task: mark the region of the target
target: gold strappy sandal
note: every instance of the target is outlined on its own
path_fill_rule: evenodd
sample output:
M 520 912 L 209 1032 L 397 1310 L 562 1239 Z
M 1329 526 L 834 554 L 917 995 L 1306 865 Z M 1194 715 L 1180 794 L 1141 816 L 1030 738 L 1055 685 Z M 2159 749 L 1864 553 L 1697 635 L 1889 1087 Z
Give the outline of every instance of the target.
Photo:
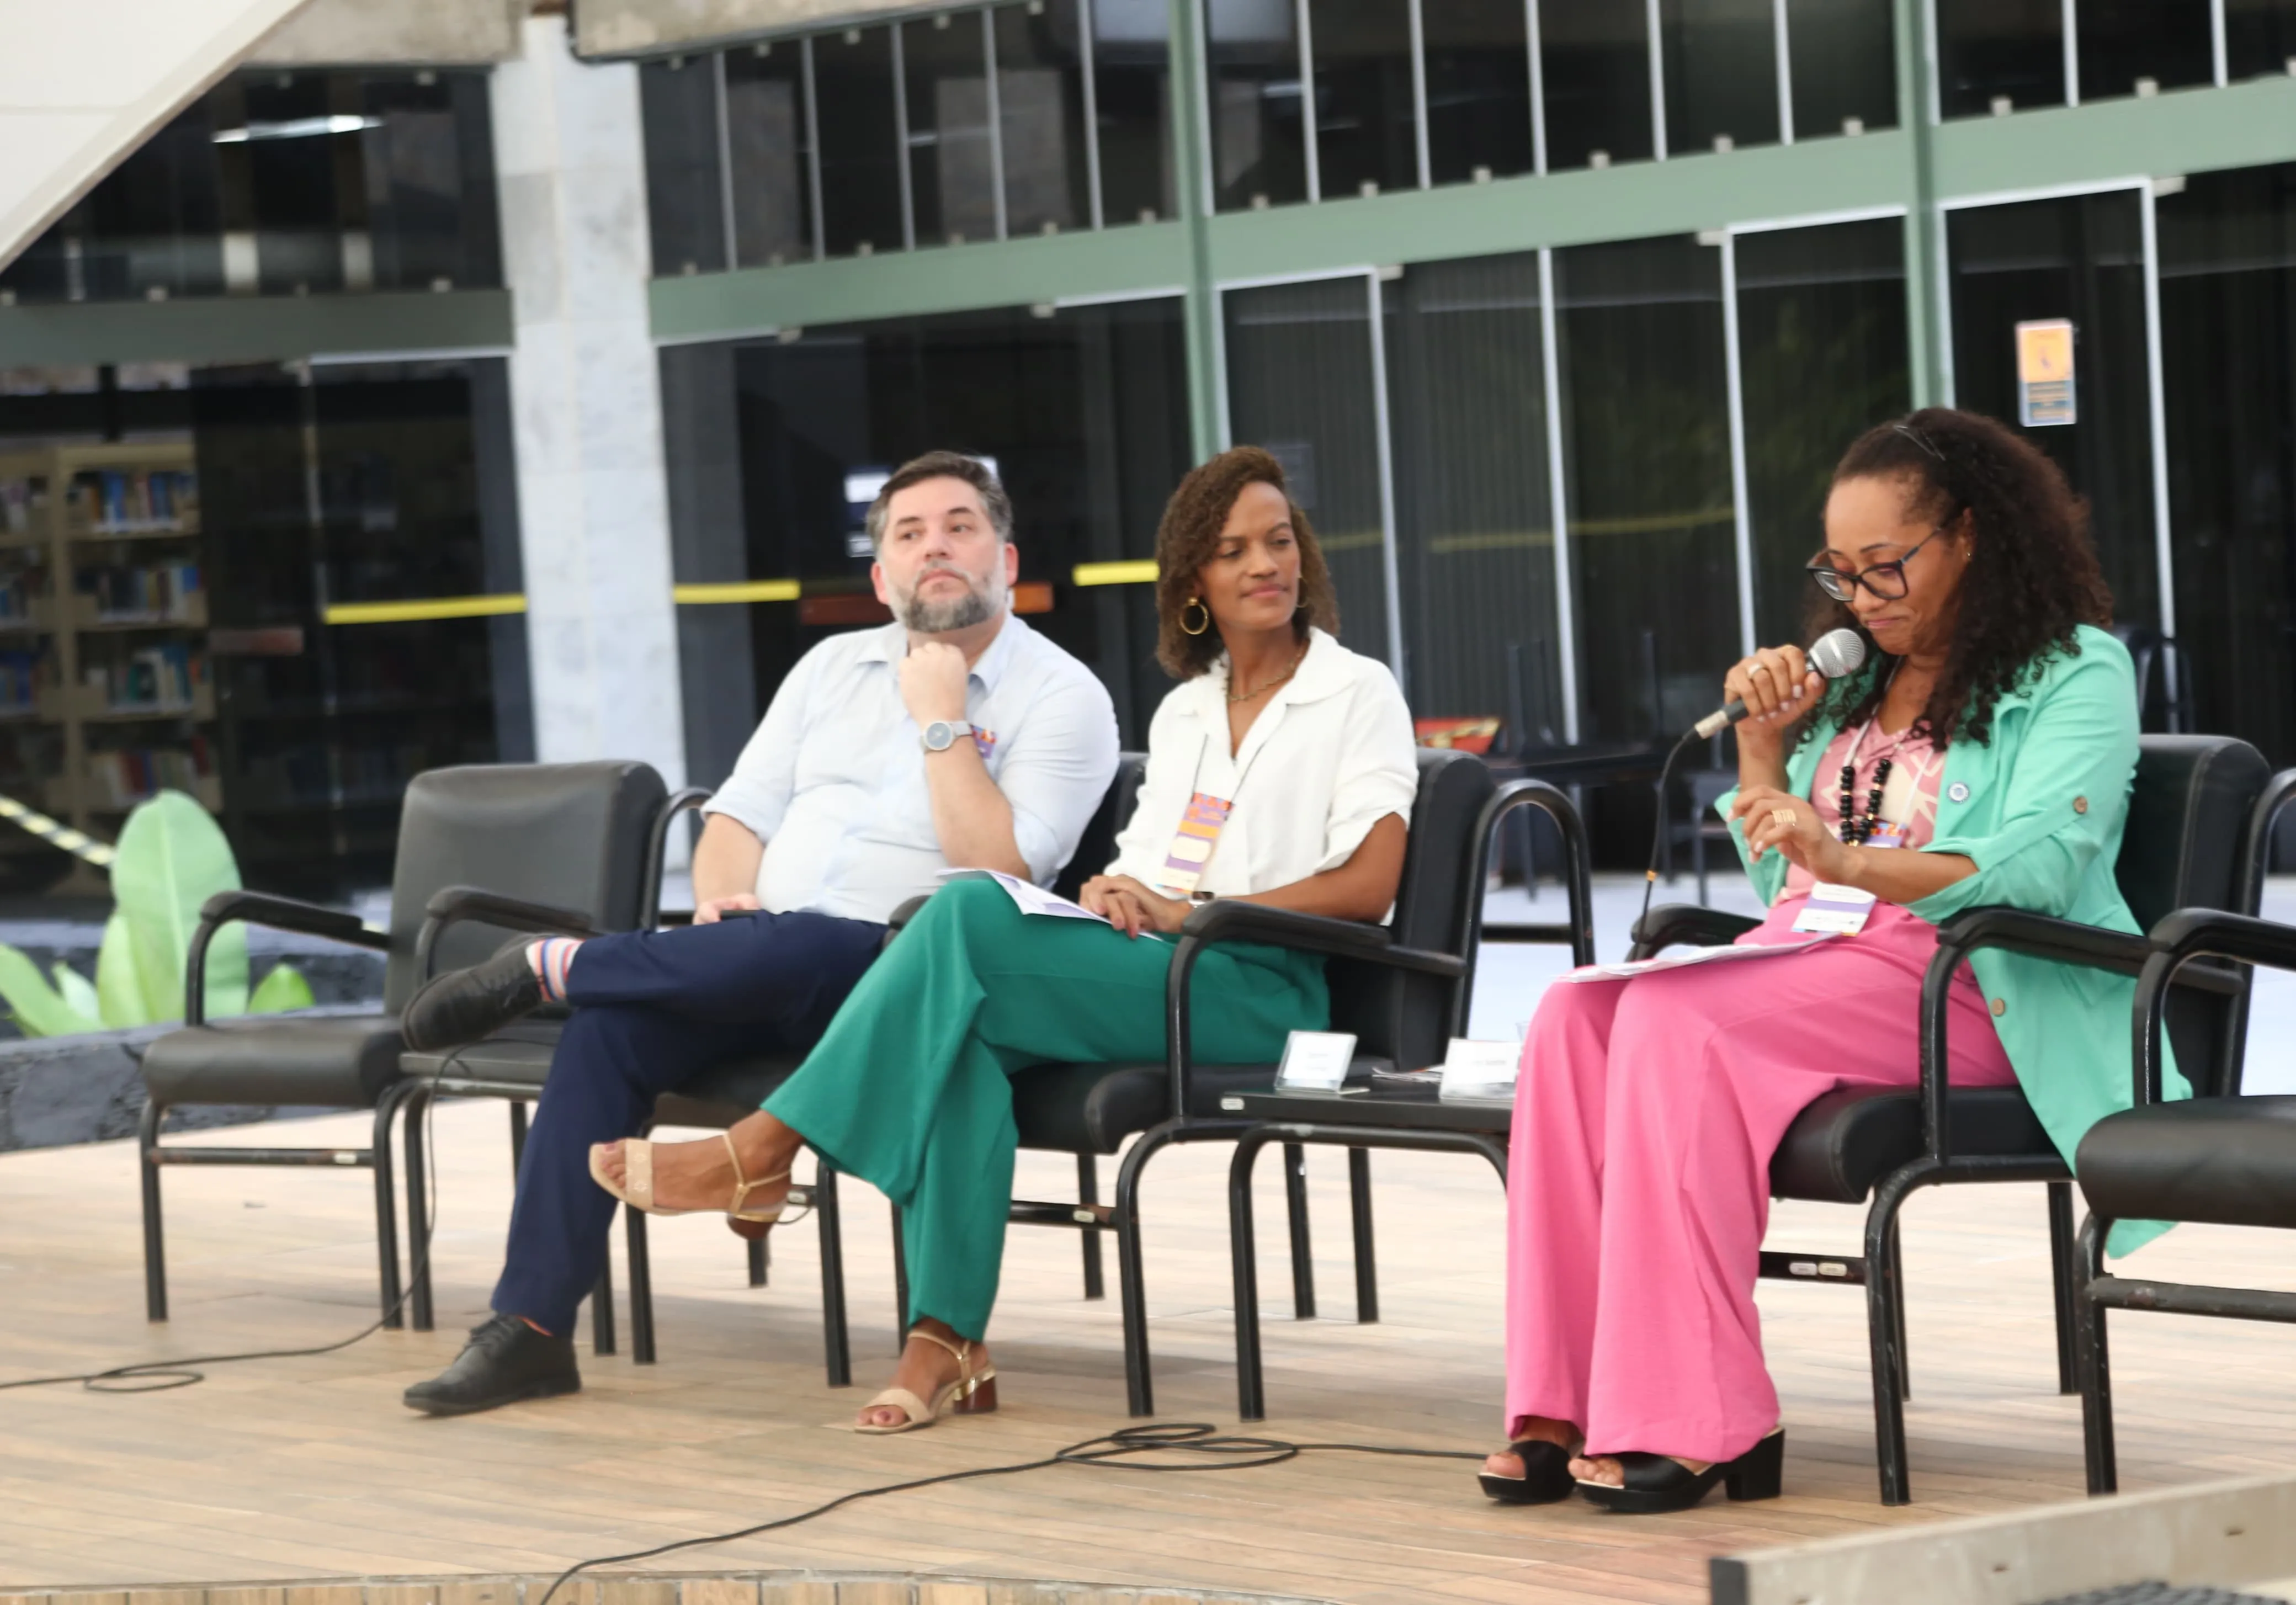
M 954 1344 L 922 1328 L 911 1331 L 912 1337 L 921 1337 L 944 1348 L 957 1359 L 959 1378 L 938 1390 L 929 1404 L 908 1388 L 892 1388 L 881 1392 L 863 1407 L 864 1412 L 888 1405 L 899 1409 L 905 1419 L 897 1426 L 856 1425 L 856 1432 L 872 1435 L 891 1435 L 930 1426 L 948 1413 L 992 1413 L 997 1407 L 995 1367 L 991 1366 L 976 1375 L 970 1371 L 970 1357 L 974 1346 L 970 1340 Z
M 615 1199 L 647 1215 L 669 1216 L 721 1212 L 717 1209 L 668 1208 L 656 1205 L 653 1195 L 652 1142 L 644 1139 L 625 1140 L 625 1183 L 618 1186 L 604 1171 L 605 1144 L 593 1144 L 589 1151 L 589 1173 L 595 1183 Z M 768 1226 L 783 1220 L 787 1202 L 770 1210 L 748 1210 L 742 1208 L 753 1191 L 789 1180 L 790 1171 L 752 1181 L 746 1178 L 731 1133 L 720 1132 L 736 1180 L 733 1198 L 722 1212 L 732 1220 Z

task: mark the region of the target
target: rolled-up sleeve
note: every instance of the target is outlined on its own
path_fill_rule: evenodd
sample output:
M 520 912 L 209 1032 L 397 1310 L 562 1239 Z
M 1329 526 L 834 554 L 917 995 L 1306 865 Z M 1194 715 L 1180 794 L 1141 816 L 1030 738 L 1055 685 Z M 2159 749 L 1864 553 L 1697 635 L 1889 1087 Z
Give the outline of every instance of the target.
M 818 672 L 819 648 L 801 658 L 780 684 L 763 719 L 735 762 L 733 772 L 702 808 L 706 815 L 724 815 L 746 827 L 763 843 L 780 830 L 794 795 L 798 753 L 806 722 L 806 704 Z
M 1409 708 L 1391 673 L 1382 664 L 1360 659 L 1362 668 L 1341 735 L 1342 747 L 1325 826 L 1323 854 L 1313 872 L 1321 873 L 1346 864 L 1380 819 L 1398 815 L 1407 826 L 1417 790 L 1415 743 Z
M 1119 740 L 1112 703 L 1102 683 L 1080 667 L 1048 685 L 1004 758 L 996 781 L 1012 812 L 1014 843 L 1036 883 L 1048 885 L 1074 854 L 1086 829 L 1113 780 L 1118 763 Z
M 2059 917 L 2069 917 L 2091 868 L 2124 820 L 2140 747 L 2133 679 L 2125 657 L 2098 651 L 2085 654 L 2031 709 L 2022 744 L 2011 763 L 1999 827 L 1984 836 L 1940 836 L 1924 850 L 1963 855 L 1976 864 L 1977 872 L 1908 907 L 1935 923 L 1971 906 L 2003 905 Z

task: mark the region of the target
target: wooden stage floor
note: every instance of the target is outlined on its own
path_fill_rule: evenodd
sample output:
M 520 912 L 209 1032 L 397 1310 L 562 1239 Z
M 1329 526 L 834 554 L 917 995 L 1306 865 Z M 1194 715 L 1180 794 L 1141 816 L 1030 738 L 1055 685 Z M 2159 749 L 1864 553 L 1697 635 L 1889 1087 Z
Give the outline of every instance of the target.
M 0 1589 L 476 1572 L 547 1574 L 575 1560 L 747 1525 L 875 1483 L 1037 1457 L 1125 1422 L 1117 1308 L 1080 1300 L 1075 1239 L 1042 1229 L 1013 1232 L 995 1332 L 1004 1409 L 897 1439 L 854 1437 L 839 1425 L 881 1381 L 894 1344 L 886 1212 L 873 1193 L 849 1185 L 847 1231 L 859 1387 L 824 1386 L 813 1227 L 780 1232 L 771 1287 L 748 1290 L 738 1246 L 714 1220 L 658 1222 L 653 1235 L 661 1360 L 591 1356 L 579 1396 L 449 1421 L 405 1412 L 398 1392 L 447 1363 L 487 1306 L 510 1195 L 504 1110 L 495 1104 L 440 1110 L 439 1331 L 381 1334 L 330 1356 L 217 1367 L 203 1386 L 135 1398 L 60 1388 L 0 1394 Z M 1703 1601 L 1710 1554 L 2079 1497 L 2078 1401 L 2056 1395 L 2040 1190 L 2006 1187 L 1923 1194 L 1908 1210 L 1915 1505 L 1887 1512 L 1876 1503 L 1861 1297 L 1842 1288 L 1764 1285 L 1760 1300 L 1790 1434 L 1784 1499 L 1636 1520 L 1573 1504 L 1521 1511 L 1488 1504 L 1464 1463 L 1321 1454 L 1271 1469 L 1169 1477 L 1059 1469 L 869 1501 L 790 1532 L 665 1559 L 662 1568 L 900 1571 L 1373 1601 Z M 373 1281 L 365 1173 L 175 1168 L 166 1175 L 176 1319 L 165 1329 L 144 1323 L 133 1152 L 116 1143 L 0 1157 L 0 1380 L 176 1355 L 322 1343 L 371 1320 Z M 1354 1323 L 1341 1155 L 1310 1150 L 1323 1321 L 1290 1319 L 1275 1155 L 1260 1167 L 1271 1434 L 1483 1451 L 1498 1439 L 1503 1230 L 1499 1189 L 1478 1159 L 1374 1155 L 1384 1321 Z M 2113 1328 L 2124 1482 L 2130 1489 L 2296 1469 L 2296 1331 L 2129 1315 Z M 1234 1422 L 1224 1209 L 1225 1146 L 1167 1151 L 1148 1171 L 1148 1266 L 1160 1420 Z M 2185 1227 L 2138 1259 L 2188 1279 L 2291 1282 L 2291 1244 L 2259 1233 Z M 1778 1210 L 1771 1246 L 1842 1251 L 1856 1240 L 1853 1211 L 1793 1206 Z M 363 1118 L 274 1126 L 265 1139 L 356 1144 Z M 1024 1196 L 1072 1197 L 1067 1162 L 1022 1155 Z M 244 1130 L 183 1140 L 244 1143 Z

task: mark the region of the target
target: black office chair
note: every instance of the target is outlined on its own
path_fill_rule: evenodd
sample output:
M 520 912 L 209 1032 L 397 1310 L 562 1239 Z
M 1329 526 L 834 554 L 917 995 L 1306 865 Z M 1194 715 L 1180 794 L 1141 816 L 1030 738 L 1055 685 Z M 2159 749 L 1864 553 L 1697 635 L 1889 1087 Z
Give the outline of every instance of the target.
M 405 791 L 395 868 L 390 930 L 370 930 L 349 913 L 252 891 L 221 892 L 208 901 L 187 954 L 185 1026 L 152 1043 L 142 1065 L 147 1093 L 140 1134 L 148 1317 L 163 1321 L 168 1313 L 159 1170 L 168 1165 L 347 1167 L 373 1171 L 381 1305 L 388 1326 L 402 1325 L 391 1122 L 417 1085 L 401 1078 L 398 1014 L 418 984 L 425 956 L 417 950 L 427 902 L 441 886 L 478 880 L 509 895 L 550 899 L 560 920 L 602 930 L 635 924 L 644 892 L 645 844 L 665 791 L 659 774 L 643 763 L 598 762 L 566 765 L 465 766 L 419 774 Z M 263 924 L 387 954 L 382 1007 L 360 1013 L 251 1016 L 209 1021 L 203 1015 L 206 955 L 216 931 L 234 921 Z M 365 1149 L 164 1146 L 159 1139 L 168 1109 L 215 1104 L 318 1107 L 374 1111 L 373 1144 Z M 405 1135 L 410 1176 L 410 1233 L 417 1256 L 409 1305 L 416 1331 L 432 1326 L 427 1260 L 422 1254 L 421 1126 L 411 1124 Z M 454 962 L 474 962 L 503 940 L 504 929 L 459 932 Z
M 2116 1220 L 2154 1220 L 2296 1229 L 2296 1095 L 2242 1095 L 2243 1053 L 2195 1061 L 2176 1028 L 2173 984 L 2189 963 L 2207 958 L 2296 970 L 2296 928 L 2240 914 L 2187 909 L 2172 913 L 2154 927 L 2134 1008 L 2134 1108 L 2097 1121 L 2079 1146 L 2076 1168 L 2091 1212 L 2079 1234 L 2079 1351 L 2087 1488 L 2093 1495 L 2118 1489 L 2105 1312 L 2115 1308 L 2296 1323 L 2296 1293 L 2161 1282 L 2104 1273 L 2102 1258 L 2104 1238 Z M 2258 806 L 2251 831 L 2251 872 L 2261 878 L 2276 815 L 2296 794 L 2296 769 L 2279 774 Z M 2163 1102 L 2161 1044 L 2164 1014 L 2193 1096 Z
M 1763 1251 L 1762 1276 L 1866 1289 L 1882 1503 L 1898 1506 L 1911 1498 L 1902 1410 L 1908 1386 L 1897 1215 L 1912 1192 L 1929 1185 L 2038 1181 L 2047 1183 L 2062 1392 L 2077 1388 L 2070 1171 L 2017 1088 L 1946 1089 L 1948 988 L 1955 970 L 1973 951 L 1995 947 L 2061 962 L 2137 974 L 2152 950 L 2146 939 L 2004 907 L 1970 909 L 1945 921 L 1922 990 L 1922 1077 L 1919 1090 L 1840 1089 L 1819 1097 L 1790 1127 L 1770 1165 L 1771 1192 L 1779 1198 L 1854 1204 L 1871 1199 L 1862 1257 Z M 2144 736 L 2116 879 L 2136 920 L 2148 926 L 2176 908 L 2200 907 L 2248 913 L 2256 906 L 2261 871 L 2246 827 L 2269 774 L 2262 756 L 2245 742 L 2220 736 Z M 2190 1066 L 2226 1062 L 2239 1051 L 2247 1006 L 2245 974 L 2206 969 L 2187 972 L 2170 1019 L 2181 1060 Z M 1670 905 L 1654 909 L 1636 933 L 1636 957 L 1679 943 L 1727 943 L 1758 921 L 1701 908 Z

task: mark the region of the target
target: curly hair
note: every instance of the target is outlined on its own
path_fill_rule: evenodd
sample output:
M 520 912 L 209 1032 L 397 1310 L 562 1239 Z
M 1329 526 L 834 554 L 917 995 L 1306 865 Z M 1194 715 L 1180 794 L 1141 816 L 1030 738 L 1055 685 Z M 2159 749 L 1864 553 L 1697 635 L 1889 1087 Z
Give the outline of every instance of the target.
M 1967 516 L 1959 534 L 1970 544 L 1946 662 L 1916 725 L 1940 748 L 1959 738 L 1987 744 L 1996 702 L 2038 677 L 2051 651 L 2078 654 L 2077 626 L 2110 625 L 2112 602 L 2089 535 L 2087 506 L 2070 487 L 2057 464 L 2030 442 L 1994 419 L 1950 408 L 1926 408 L 1868 430 L 1849 446 L 1833 472 L 1833 484 L 1868 478 L 1904 481 L 1908 514 L 1942 527 Z M 1869 671 L 1837 681 L 1810 716 L 1810 726 L 1829 716 L 1838 726 L 1864 723 L 1879 711 L 1894 659 L 1874 651 Z M 1809 638 L 1857 623 L 1848 606 L 1819 594 L 1809 613 Z
M 1339 608 L 1327 566 L 1304 512 L 1290 497 L 1282 465 L 1273 454 L 1259 446 L 1242 446 L 1224 452 L 1191 471 L 1173 491 L 1160 520 L 1157 538 L 1158 662 L 1176 679 L 1186 680 L 1205 673 L 1218 661 L 1224 650 L 1218 632 L 1210 628 L 1193 635 L 1179 626 L 1184 610 L 1201 595 L 1199 572 L 1215 554 L 1222 529 L 1239 496 L 1249 485 L 1265 482 L 1284 495 L 1300 558 L 1300 605 L 1292 621 L 1296 635 L 1304 641 L 1312 624 L 1336 636 L 1339 629 Z

